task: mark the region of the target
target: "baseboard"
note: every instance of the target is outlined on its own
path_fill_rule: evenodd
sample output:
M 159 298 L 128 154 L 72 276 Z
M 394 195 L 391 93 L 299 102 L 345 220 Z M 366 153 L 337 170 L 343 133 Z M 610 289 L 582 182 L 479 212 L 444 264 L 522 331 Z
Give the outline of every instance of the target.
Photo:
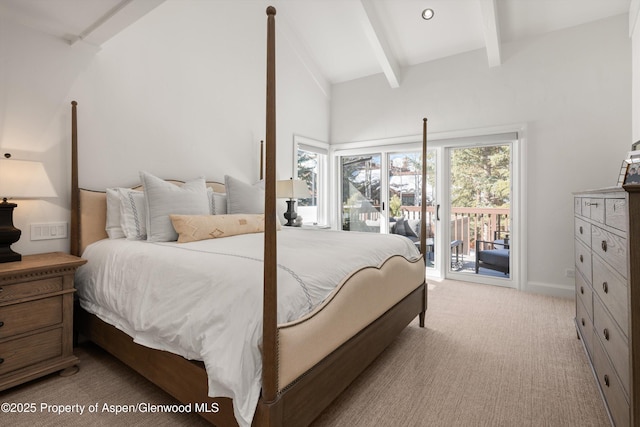
M 554 284 L 535 282 L 528 282 L 524 287 L 523 291 L 532 293 L 564 298 L 571 299 L 575 299 L 575 287 L 572 285 L 564 285 Z

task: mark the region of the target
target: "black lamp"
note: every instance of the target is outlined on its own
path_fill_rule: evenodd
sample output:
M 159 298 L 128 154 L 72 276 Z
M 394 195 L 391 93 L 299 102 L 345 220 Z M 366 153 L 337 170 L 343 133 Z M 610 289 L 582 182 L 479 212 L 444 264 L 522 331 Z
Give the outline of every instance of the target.
M 11 250 L 11 245 L 19 240 L 22 232 L 13 225 L 13 211 L 17 204 L 8 202 L 8 198 L 27 198 L 56 197 L 57 195 L 41 162 L 17 160 L 12 159 L 10 154 L 6 153 L 0 161 L 0 196 L 3 200 L 0 204 L 0 263 L 15 261 L 21 261 L 21 255 Z
M 308 186 L 304 181 L 297 179 L 290 179 L 286 180 L 277 181 L 276 186 L 276 196 L 279 198 L 287 198 L 287 211 L 283 216 L 289 221 L 284 225 L 291 226 L 296 226 L 295 219 L 297 218 L 297 214 L 295 210 L 295 205 L 296 199 L 302 198 L 311 196 Z

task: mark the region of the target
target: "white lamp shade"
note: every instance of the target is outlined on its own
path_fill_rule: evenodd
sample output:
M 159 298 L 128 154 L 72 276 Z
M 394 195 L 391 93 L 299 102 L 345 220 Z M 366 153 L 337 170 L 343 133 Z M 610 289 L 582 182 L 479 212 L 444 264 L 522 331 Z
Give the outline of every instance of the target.
M 34 198 L 57 197 L 57 194 L 44 168 L 43 164 L 39 162 L 9 159 L 0 159 L 0 198 Z
M 304 181 L 297 179 L 290 179 L 286 180 L 276 181 L 276 197 L 281 198 L 296 199 L 309 197 L 311 194 L 309 189 L 307 185 Z

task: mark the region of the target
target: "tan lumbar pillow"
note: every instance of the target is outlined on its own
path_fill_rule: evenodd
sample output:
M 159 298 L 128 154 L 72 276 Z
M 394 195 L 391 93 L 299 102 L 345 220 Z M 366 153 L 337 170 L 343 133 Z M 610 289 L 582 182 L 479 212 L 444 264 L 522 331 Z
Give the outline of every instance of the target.
M 264 232 L 265 217 L 264 214 L 241 214 L 219 215 L 175 215 L 170 215 L 173 226 L 178 234 L 178 243 L 184 243 L 208 239 L 222 238 L 242 234 L 257 233 Z M 278 231 L 281 227 L 278 221 L 276 224 Z

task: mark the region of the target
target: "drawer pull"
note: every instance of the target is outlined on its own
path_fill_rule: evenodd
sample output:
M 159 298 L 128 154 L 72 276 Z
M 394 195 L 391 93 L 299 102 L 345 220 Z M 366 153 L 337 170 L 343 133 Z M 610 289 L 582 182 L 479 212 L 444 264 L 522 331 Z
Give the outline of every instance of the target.
M 604 252 L 608 251 L 607 250 L 607 242 L 603 240 L 601 243 L 601 247 Z
M 581 318 L 581 323 L 583 327 L 585 326 L 585 322 L 584 318 Z
M 607 328 L 606 327 L 603 331 L 603 334 L 606 340 L 609 341 L 609 332 Z
M 0 288 L 0 292 L 1 294 L 4 290 L 1 286 Z
M 581 263 L 584 262 L 583 256 L 582 253 L 579 257 L 579 259 Z
M 0 321 L 0 327 L 4 326 L 4 322 L 2 321 Z
M 608 284 L 607 282 L 603 282 L 602 286 L 603 288 L 604 293 L 607 294 L 608 292 Z
M 608 375 L 605 374 L 604 377 L 604 381 L 606 386 L 609 387 L 610 385 L 610 383 Z
M 0 357 L 0 363 L 1 365 L 4 361 L 4 359 Z
M 583 234 L 583 228 L 581 225 L 579 228 L 579 233 L 582 234 Z
M 597 207 L 598 205 L 598 203 L 587 202 L 586 205 L 587 206 L 593 206 Z
M 583 294 L 584 294 L 584 289 L 582 285 L 580 288 L 580 293 Z

